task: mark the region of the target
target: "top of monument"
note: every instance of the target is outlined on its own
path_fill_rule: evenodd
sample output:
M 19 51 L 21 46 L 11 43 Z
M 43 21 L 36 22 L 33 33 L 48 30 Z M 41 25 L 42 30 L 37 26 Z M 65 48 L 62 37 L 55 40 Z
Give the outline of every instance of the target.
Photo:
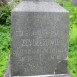
M 68 12 L 68 11 L 55 2 L 40 2 L 36 3 L 38 2 L 28 1 L 22 1 L 17 7 L 13 9 L 13 11 L 17 12 L 15 11 L 20 12 L 24 12 L 22 11 L 31 12 Z
M 20 12 L 24 12 L 22 11 L 31 12 L 68 12 L 68 11 L 55 2 L 38 2 L 38 3 L 31 1 L 22 1 L 17 7 L 13 9 L 13 13 L 14 11 L 17 12 L 15 11 Z

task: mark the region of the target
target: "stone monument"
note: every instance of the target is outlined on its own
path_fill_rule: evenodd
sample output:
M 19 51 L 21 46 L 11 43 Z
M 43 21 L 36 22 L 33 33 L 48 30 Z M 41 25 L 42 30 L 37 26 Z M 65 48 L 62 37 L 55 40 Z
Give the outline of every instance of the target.
M 11 58 L 10 56 L 11 63 L 10 61 L 11 69 L 11 77 L 46 77 L 71 77 L 69 73 L 68 74 L 67 64 L 68 46 L 68 42 L 69 26 L 68 28 L 69 22 L 69 12 L 62 7 L 53 0 L 25 0 L 27 1 L 22 1 L 17 7 L 13 9 L 12 13 L 12 17 L 11 34 Z

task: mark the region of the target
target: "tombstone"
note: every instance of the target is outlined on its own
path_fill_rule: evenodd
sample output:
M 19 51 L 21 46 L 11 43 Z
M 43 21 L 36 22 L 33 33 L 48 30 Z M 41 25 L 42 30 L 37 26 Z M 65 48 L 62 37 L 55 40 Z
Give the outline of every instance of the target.
M 77 6 L 77 0 L 72 0 L 74 6 Z
M 52 0 L 51 1 L 43 0 L 30 0 L 28 1 L 22 1 L 17 7 L 13 9 L 12 13 L 12 17 L 11 34 L 11 58 L 10 56 L 11 63 L 10 61 L 11 67 L 11 76 L 14 77 L 49 77 L 71 77 L 69 73 L 68 72 L 67 66 L 68 44 L 68 33 L 69 27 L 68 29 L 69 19 L 69 14 L 67 10 L 66 10 L 58 4 Z

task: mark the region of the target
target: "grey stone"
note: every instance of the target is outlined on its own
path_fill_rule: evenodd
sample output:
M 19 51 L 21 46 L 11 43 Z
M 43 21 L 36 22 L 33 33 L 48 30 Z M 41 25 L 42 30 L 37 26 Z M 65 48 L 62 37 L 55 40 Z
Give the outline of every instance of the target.
M 63 60 L 58 62 L 55 70 L 55 74 L 66 74 L 68 72 L 67 65 L 68 64 L 67 60 Z
M 77 0 L 72 0 L 73 5 L 76 6 L 77 6 Z
M 68 46 L 68 29 L 69 15 L 68 11 L 67 11 L 56 3 L 54 2 L 38 2 L 38 3 L 31 1 L 24 1 L 18 5 L 12 12 L 12 19 L 11 34 L 12 38 L 11 36 L 11 75 L 14 76 L 28 76 L 41 75 L 45 75 L 54 74 L 55 72 L 56 67 L 59 66 L 58 62 L 62 61 L 67 58 Z M 54 77 L 58 77 L 58 74 L 57 76 L 55 75 Z M 61 77 L 65 77 L 67 76 L 63 76 Z M 67 69 L 64 70 L 67 71 Z M 61 75 L 63 73 L 62 71 Z M 61 65 L 64 66 L 63 64 Z M 50 76 L 52 77 L 54 76 Z
M 57 75 L 54 74 L 52 75 L 44 75 L 32 76 L 12 76 L 15 77 L 71 77 L 71 75 L 69 74 L 55 74 Z
M 35 1 L 33 2 L 33 1 L 24 1 L 20 3 L 16 8 L 14 8 L 13 12 L 19 12 L 20 13 L 21 12 L 21 13 L 24 12 L 24 11 L 28 13 L 29 11 L 30 13 L 33 12 L 34 13 L 35 12 L 36 13 L 36 12 L 44 12 L 45 13 L 46 12 L 47 13 L 48 12 L 48 13 L 51 13 L 52 12 L 52 13 L 54 12 L 57 13 L 56 15 L 60 12 L 60 13 L 63 13 L 64 14 L 64 13 L 67 14 L 69 12 L 59 5 L 59 4 L 57 4 L 56 2 L 38 2 L 37 4 Z M 55 17 L 56 18 L 56 16 Z M 59 20 L 57 19 L 57 20 Z M 58 12 L 58 13 L 57 12 Z M 58 15 L 59 16 L 59 15 Z M 64 20 L 65 21 L 65 20 Z M 56 21 L 55 21 L 56 22 Z M 68 21 L 67 22 L 68 22 Z
M 11 76 L 14 77 L 71 77 L 71 75 L 69 74 L 54 74 L 50 75 L 43 75 L 31 76 Z M 3 77 L 11 77 L 10 66 L 10 60 L 8 63 L 8 67 Z

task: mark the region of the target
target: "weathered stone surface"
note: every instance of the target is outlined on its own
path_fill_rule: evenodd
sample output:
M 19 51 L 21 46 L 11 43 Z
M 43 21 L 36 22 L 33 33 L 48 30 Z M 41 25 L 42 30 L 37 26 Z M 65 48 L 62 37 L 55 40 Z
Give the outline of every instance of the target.
M 69 74 L 55 74 L 51 75 L 44 75 L 32 76 L 12 76 L 15 77 L 71 77 L 71 75 Z
M 31 76 L 11 76 L 14 77 L 71 77 L 71 75 L 69 74 L 54 74 L 50 75 L 43 75 Z M 10 66 L 10 61 L 9 61 L 7 70 L 6 71 L 3 77 L 11 77 Z
M 72 0 L 74 6 L 77 6 L 77 0 Z
M 55 74 L 66 74 L 68 72 L 67 68 L 67 64 L 68 64 L 67 60 L 63 60 L 58 62 L 55 70 Z
M 43 75 L 54 74 L 58 63 L 59 61 L 63 62 L 62 61 L 67 58 L 68 46 L 68 18 L 69 16 L 68 11 L 67 11 L 58 5 L 57 3 L 53 2 L 38 2 L 38 3 L 30 1 L 24 1 L 18 5 L 12 12 L 12 21 L 11 32 L 12 36 L 11 49 L 11 72 L 12 76 L 28 76 L 39 75 Z M 60 72 L 62 70 L 61 68 Z M 64 70 L 67 71 L 67 69 Z M 63 64 L 62 66 L 64 66 Z M 52 75 L 51 77 L 53 77 Z
M 32 76 L 12 76 L 15 77 L 71 77 L 71 75 L 67 74 L 55 74 L 51 75 L 44 75 Z
M 51 13 L 52 12 L 53 13 L 53 12 L 56 12 L 58 16 L 60 16 L 58 15 L 59 12 L 64 14 L 64 13 L 67 13 L 67 11 L 62 7 L 60 5 L 55 2 L 38 2 L 37 4 L 35 1 L 34 2 L 33 1 L 24 1 L 20 3 L 14 10 L 14 12 L 19 12 L 20 13 L 20 12 L 27 12 L 28 13 L 28 12 L 33 12 L 34 13 L 34 12 L 50 12 Z M 55 16 L 56 19 L 56 16 Z M 58 12 L 58 13 L 57 12 Z M 58 19 L 57 19 L 58 20 Z M 65 20 L 64 20 L 65 21 Z M 56 21 L 55 22 L 56 22 Z M 68 22 L 68 21 L 67 22 Z

